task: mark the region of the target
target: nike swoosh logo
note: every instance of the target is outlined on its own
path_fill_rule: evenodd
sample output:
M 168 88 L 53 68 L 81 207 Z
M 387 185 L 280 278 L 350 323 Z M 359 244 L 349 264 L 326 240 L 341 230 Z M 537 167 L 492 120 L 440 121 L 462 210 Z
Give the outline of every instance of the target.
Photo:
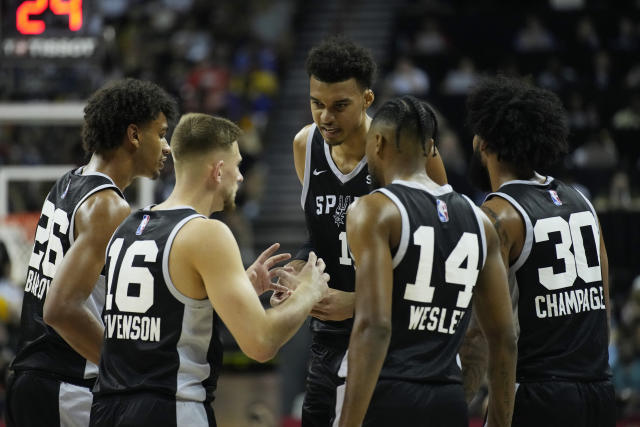
M 328 170 L 323 170 L 319 171 L 316 169 L 314 169 L 313 174 L 315 176 L 317 176 L 327 171 Z

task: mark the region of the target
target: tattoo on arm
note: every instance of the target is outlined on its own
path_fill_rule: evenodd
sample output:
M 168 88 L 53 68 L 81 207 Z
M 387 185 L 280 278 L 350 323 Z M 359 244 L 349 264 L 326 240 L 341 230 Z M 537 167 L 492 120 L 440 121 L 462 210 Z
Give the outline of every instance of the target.
M 485 214 L 489 217 L 500 239 L 501 253 L 506 255 L 507 257 L 506 261 L 509 261 L 508 257 L 510 253 L 510 249 L 511 245 L 508 234 L 504 226 L 502 221 L 499 217 L 497 213 L 490 208 L 486 206 L 481 206 L 481 208 Z
M 486 340 L 474 317 L 471 322 L 469 328 L 459 352 L 462 363 L 462 368 L 463 384 L 467 403 L 471 402 L 481 386 L 485 381 L 488 359 L 488 349 Z

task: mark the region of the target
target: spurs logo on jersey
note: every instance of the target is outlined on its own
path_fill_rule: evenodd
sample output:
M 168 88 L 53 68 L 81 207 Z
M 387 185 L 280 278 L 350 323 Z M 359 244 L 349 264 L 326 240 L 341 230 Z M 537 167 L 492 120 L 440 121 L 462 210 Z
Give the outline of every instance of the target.
M 477 209 L 469 199 L 456 193 L 447 185 L 432 191 L 417 183 L 399 180 L 377 191 L 385 195 L 397 206 L 402 218 L 402 237 L 393 257 L 392 333 L 388 352 L 380 376 L 381 378 L 420 381 L 460 382 L 460 372 L 456 362 L 456 354 L 469 321 L 473 290 L 479 273 L 484 264 L 486 249 L 485 233 Z M 442 207 L 447 205 L 447 221 L 442 221 Z
M 326 262 L 326 271 L 331 275 L 330 286 L 340 290 L 352 292 L 354 288 L 355 275 L 346 240 L 345 226 L 347 209 L 353 201 L 369 192 L 366 158 L 362 159 L 350 174 L 343 174 L 334 163 L 329 146 L 324 141 L 316 126 L 312 125 L 309 131 L 306 148 L 305 171 L 301 201 L 305 214 L 308 231 L 315 251 Z M 324 330 L 349 335 L 352 325 L 352 319 L 339 322 L 325 322 L 312 318 L 312 329 L 318 331 Z
M 12 366 L 17 370 L 36 370 L 55 373 L 65 379 L 76 382 L 95 377 L 97 373 L 97 367 L 80 356 L 51 328 L 43 322 L 43 307 L 52 281 L 55 277 L 59 267 L 74 241 L 74 220 L 77 209 L 89 196 L 106 189 L 113 190 L 123 197 L 120 191 L 108 176 L 98 173 L 81 174 L 79 169 L 67 173 L 60 178 L 53 187 L 44 202 L 36 230 L 33 250 L 29 260 L 21 318 L 21 334 L 18 352 Z M 104 277 L 101 275 L 85 305 L 99 322 L 104 299 Z
M 519 328 L 517 377 L 519 381 L 538 380 L 550 377 L 585 380 L 600 380 L 608 377 L 608 335 L 604 292 L 600 262 L 600 234 L 596 214 L 590 202 L 575 189 L 550 177 L 542 184 L 529 181 L 513 181 L 506 183 L 487 197 L 503 197 L 516 208 L 524 220 L 526 235 L 521 255 L 509 268 L 509 280 Z
M 195 300 L 185 296 L 175 288 L 169 272 L 168 260 L 173 241 L 182 226 L 194 218 L 205 218 L 188 207 L 169 210 L 141 210 L 130 215 L 115 232 L 107 249 L 107 281 L 104 313 L 105 325 L 105 342 L 100 363 L 101 374 L 94 390 L 98 394 L 120 393 L 123 389 L 130 391 L 148 391 L 165 394 L 180 400 L 203 401 L 212 399 L 221 363 L 222 349 L 216 325 L 217 319 L 209 300 Z M 153 353 L 153 357 L 143 356 Z

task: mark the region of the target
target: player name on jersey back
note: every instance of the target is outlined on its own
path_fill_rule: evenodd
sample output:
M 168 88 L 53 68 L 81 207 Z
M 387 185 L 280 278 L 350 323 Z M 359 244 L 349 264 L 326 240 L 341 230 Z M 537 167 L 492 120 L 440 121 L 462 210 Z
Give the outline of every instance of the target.
M 104 318 L 105 324 L 105 330 L 107 338 L 112 339 L 135 340 L 159 342 L 161 335 L 161 317 L 156 317 L 121 314 L 105 314 Z
M 597 286 L 584 289 L 578 289 L 566 291 L 558 293 L 539 295 L 535 297 L 535 308 L 537 317 L 541 319 L 551 317 L 559 317 L 568 315 L 596 310 L 606 310 L 604 299 L 604 291 L 602 286 Z
M 466 311 L 454 309 L 450 311 L 443 307 L 418 306 L 412 305 L 410 307 L 409 330 L 425 330 L 452 335 L 456 332 L 459 322 Z

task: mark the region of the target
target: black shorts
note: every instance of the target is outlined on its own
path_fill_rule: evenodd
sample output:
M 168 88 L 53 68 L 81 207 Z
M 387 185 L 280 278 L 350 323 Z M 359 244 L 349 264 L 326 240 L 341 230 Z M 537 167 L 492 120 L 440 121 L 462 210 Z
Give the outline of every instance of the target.
M 61 381 L 33 371 L 16 372 L 9 382 L 7 389 L 7 427 L 35 427 L 48 426 L 87 427 L 89 423 L 89 415 L 93 397 L 90 388 Z
M 391 426 L 414 427 L 468 427 L 469 423 L 467 406 L 464 394 L 464 390 L 461 384 L 444 384 L 422 383 L 382 379 L 377 382 L 370 404 L 362 424 L 363 427 L 386 427 Z M 344 386 L 341 386 L 338 395 L 337 413 L 342 412 L 341 404 L 344 397 Z
M 532 427 L 537 426 L 556 427 L 614 427 L 616 423 L 616 416 L 615 393 L 611 381 L 581 382 L 548 381 L 542 382 L 521 383 L 517 386 L 512 427 Z
M 331 426 L 335 416 L 336 394 L 337 388 L 344 383 L 344 378 L 338 377 L 338 371 L 348 346 L 349 336 L 313 333 L 310 351 L 310 357 L 305 388 L 305 394 L 302 411 L 302 427 L 324 427 Z
M 118 394 L 94 396 L 93 403 L 91 407 L 91 427 L 143 427 L 174 426 L 215 427 L 216 421 L 211 404 L 202 402 L 178 401 L 170 397 L 155 393 L 127 393 L 125 394 Z

